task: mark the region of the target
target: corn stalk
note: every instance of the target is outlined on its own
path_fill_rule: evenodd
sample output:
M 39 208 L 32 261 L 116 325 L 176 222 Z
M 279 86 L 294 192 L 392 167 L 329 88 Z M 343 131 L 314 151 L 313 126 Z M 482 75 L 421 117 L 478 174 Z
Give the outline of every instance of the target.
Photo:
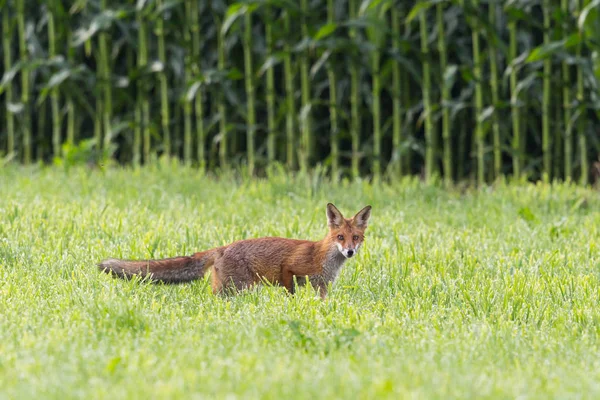
M 112 126 L 111 122 L 112 118 L 112 95 L 111 72 L 109 58 L 109 53 L 108 44 L 109 36 L 108 31 L 104 30 L 99 33 L 100 69 L 100 74 L 102 82 L 103 94 L 103 102 L 104 102 L 102 110 L 103 119 L 104 135 L 103 147 L 106 151 L 110 146 L 112 141 Z M 107 10 L 107 0 L 101 0 L 101 7 L 102 11 Z
M 28 66 L 29 57 L 26 40 L 25 23 L 25 0 L 19 0 L 17 3 L 17 20 L 19 44 L 20 56 L 20 61 L 24 64 L 21 73 L 21 101 L 23 108 L 22 126 L 23 140 L 23 160 L 25 164 L 29 164 L 32 160 L 32 153 L 31 120 L 29 106 L 30 78 Z
M 350 91 L 351 115 L 351 119 L 350 130 L 352 146 L 351 165 L 351 173 L 353 178 L 355 179 L 359 177 L 359 157 L 360 135 L 361 130 L 360 127 L 359 104 L 360 100 L 359 93 L 360 88 L 358 59 L 354 59 L 350 64 L 350 71 L 351 87 Z M 357 15 L 356 0 L 349 0 L 349 15 L 350 19 L 355 19 Z M 351 41 L 356 42 L 358 34 L 356 27 L 350 27 L 349 34 Z
M 191 22 L 192 6 L 193 0 L 187 0 L 185 3 L 186 23 L 183 27 L 184 48 L 186 49 L 184 60 L 184 83 L 186 87 L 191 83 L 192 67 L 192 51 Z M 184 164 L 190 166 L 192 161 L 192 99 L 187 96 L 183 96 L 184 139 L 183 147 Z
M 255 96 L 252 53 L 252 11 L 248 9 L 245 13 L 245 17 L 243 41 L 244 54 L 245 76 L 246 97 L 247 105 L 246 121 L 247 125 L 247 148 L 248 170 L 250 175 L 254 175 L 255 161 L 255 133 L 256 127 L 255 104 Z
M 44 137 L 46 127 L 46 123 L 47 105 L 45 100 L 38 106 L 38 112 L 36 117 L 37 123 L 37 132 L 36 139 L 38 143 L 43 143 L 45 138 Z M 44 147 L 39 145 L 34 148 L 35 150 L 35 158 L 41 161 L 44 157 Z
M 291 51 L 288 39 L 286 40 L 284 46 L 284 71 L 286 103 L 286 162 L 289 169 L 294 168 L 294 153 L 295 143 L 294 126 L 295 112 L 294 89 L 294 78 L 292 70 Z M 284 12 L 284 27 L 285 31 L 288 36 L 292 33 L 291 29 L 290 16 L 289 11 Z
M 59 108 L 59 93 L 57 87 L 53 87 L 50 92 L 50 96 L 52 119 L 52 139 L 53 157 L 59 157 L 61 152 L 61 120 Z M 55 58 L 57 54 L 56 49 L 57 40 L 55 30 L 55 12 L 52 8 L 54 2 L 50 2 L 48 9 L 48 22 L 47 26 L 48 32 L 48 47 L 49 49 L 48 54 L 51 59 Z
M 13 86 L 11 81 L 6 83 L 5 90 L 5 111 L 7 131 L 7 152 L 9 155 L 14 154 L 16 149 L 15 144 L 15 138 L 14 117 L 11 109 L 13 101 Z M 10 19 L 10 10 L 8 4 L 5 4 L 2 14 L 2 31 L 4 71 L 9 71 L 12 67 L 11 44 L 11 39 L 12 35 Z
M 301 57 L 300 62 L 301 94 L 302 105 L 300 118 L 302 135 L 301 136 L 299 156 L 300 165 L 300 169 L 305 172 L 308 170 L 309 162 L 311 155 L 311 100 L 310 96 L 309 63 L 309 55 L 307 50 Z M 302 14 L 301 21 L 301 28 L 302 38 L 308 38 L 308 33 L 307 16 L 309 12 L 308 5 L 308 0 L 300 0 Z
M 219 128 L 219 134 L 220 138 L 219 145 L 219 156 L 221 169 L 228 169 L 228 148 L 227 143 L 228 139 L 227 130 L 227 120 L 225 98 L 223 90 L 221 90 L 218 97 Z M 217 67 L 220 72 L 225 72 L 225 38 L 221 28 L 221 22 L 218 23 L 217 35 L 218 43 L 217 41 L 218 53 L 218 63 Z M 220 83 L 223 85 L 226 83 L 222 82 Z
M 381 71 L 382 51 L 386 46 L 386 38 L 385 33 L 388 29 L 387 24 L 387 9 L 392 6 L 392 2 L 388 2 L 372 3 L 367 6 L 365 12 L 370 16 L 370 20 L 375 22 L 380 26 L 367 25 L 366 30 L 367 38 L 372 45 L 371 58 L 372 90 L 373 141 L 373 147 L 372 168 L 374 181 L 377 182 L 381 179 L 381 163 L 382 131 L 381 86 L 383 77 Z M 363 10 L 366 4 L 363 2 Z
M 373 78 L 372 93 L 373 135 L 373 157 L 372 162 L 374 181 L 377 182 L 380 180 L 381 170 L 381 123 L 380 104 L 381 86 L 379 66 L 380 54 L 379 50 L 374 50 L 372 57 Z
M 432 178 L 434 165 L 434 134 L 432 116 L 432 108 L 430 95 L 431 91 L 431 82 L 429 56 L 428 41 L 428 31 L 426 13 L 424 9 L 419 16 L 421 52 L 423 57 L 422 71 L 423 77 L 422 96 L 423 94 L 423 110 L 425 122 L 425 179 L 428 183 Z
M 551 153 L 550 130 L 550 95 L 551 64 L 551 60 L 549 56 L 544 60 L 543 69 L 543 86 L 542 109 L 542 139 L 543 161 L 543 179 L 547 181 L 551 178 Z M 542 7 L 544 32 L 543 37 L 544 45 L 548 46 L 550 43 L 550 0 L 543 0 Z
M 194 102 L 194 107 L 196 127 L 197 155 L 198 164 L 201 171 L 204 172 L 206 165 L 205 147 L 206 137 L 204 122 L 203 95 L 203 88 L 202 84 L 195 95 Z M 201 50 L 201 35 L 200 28 L 198 2 L 194 1 L 190 1 L 190 9 L 192 44 L 192 73 L 197 78 L 201 72 L 200 66 Z
M 492 123 L 493 144 L 494 162 L 494 174 L 497 179 L 501 174 L 502 163 L 501 156 L 501 142 L 500 127 L 498 119 L 497 108 L 499 103 L 498 82 L 498 71 L 497 48 L 491 43 L 489 43 L 490 78 L 491 93 L 493 106 Z M 497 7 L 496 0 L 492 0 L 489 5 L 489 22 L 492 27 L 496 29 L 496 9 Z
M 157 18 L 155 32 L 158 44 L 158 58 L 162 66 L 162 67 L 158 74 L 160 88 L 161 110 L 161 124 L 163 139 L 163 148 L 164 154 L 170 158 L 171 151 L 170 114 L 168 96 L 168 88 L 166 70 L 166 59 L 165 36 L 164 17 L 161 13 Z M 145 148 L 145 157 L 149 157 L 150 149 L 149 137 L 148 142 L 144 144 Z M 163 4 L 163 0 L 156 0 L 156 6 L 159 11 Z
M 274 162 L 276 157 L 276 137 L 275 104 L 275 87 L 274 68 L 270 65 L 266 72 L 266 94 L 267 116 L 267 136 L 268 134 L 267 145 L 268 161 L 270 164 Z M 265 23 L 265 31 L 267 50 L 267 54 L 272 55 L 274 54 L 274 43 L 272 23 L 271 21 L 273 13 L 271 8 L 267 6 L 267 17 Z
M 67 142 L 71 145 L 75 143 L 76 136 L 75 129 L 75 106 L 72 94 L 66 94 L 66 109 L 67 123 L 66 134 Z M 66 39 L 67 47 L 67 59 L 70 65 L 73 65 L 74 59 L 74 48 L 70 45 L 71 41 L 71 33 L 68 29 L 66 34 L 67 40 Z
M 519 178 L 521 175 L 521 146 L 520 123 L 521 122 L 517 89 L 517 66 L 513 65 L 510 74 L 511 109 L 512 131 L 513 131 L 512 142 L 512 149 L 513 173 L 514 177 Z M 509 33 L 509 64 L 515 61 L 517 57 L 517 23 L 515 20 L 511 20 L 508 25 Z
M 562 63 L 563 97 L 564 129 L 565 127 L 564 152 L 564 176 L 565 180 L 570 181 L 572 178 L 572 157 L 573 151 L 572 146 L 573 140 L 572 136 L 573 130 L 573 125 L 571 119 L 571 91 L 569 83 L 571 78 L 570 77 L 569 65 L 565 59 Z M 564 15 L 569 15 L 569 0 L 561 0 L 561 8 Z M 564 29 L 564 34 L 566 34 L 566 29 Z
M 402 153 L 401 149 L 402 141 L 402 112 L 401 89 L 401 72 L 399 62 L 394 62 L 392 66 L 392 87 L 393 109 L 393 128 L 392 151 L 392 159 L 394 176 L 399 177 L 402 173 Z M 391 18 L 392 40 L 393 49 L 396 53 L 400 53 L 400 12 L 397 6 L 391 8 Z
M 330 132 L 331 162 L 331 174 L 334 180 L 339 177 L 339 129 L 337 111 L 337 84 L 333 61 L 330 59 L 327 65 L 327 69 L 329 88 L 329 110 Z M 327 5 L 327 20 L 329 24 L 333 24 L 335 22 L 334 9 L 334 0 L 328 0 Z
M 450 124 L 450 116 L 447 104 L 450 99 L 450 87 L 446 84 L 445 79 L 442 79 L 441 102 L 442 100 L 442 127 L 443 149 L 444 182 L 447 186 L 452 182 L 452 164 Z M 444 23 L 444 7 L 442 3 L 438 3 L 436 7 L 436 16 L 438 31 L 438 51 L 440 59 L 440 70 L 443 77 L 447 67 L 447 62 L 446 45 Z
M 484 152 L 484 132 L 481 119 L 480 118 L 483 106 L 482 82 L 481 69 L 481 60 L 479 44 L 479 35 L 477 26 L 472 26 L 473 65 L 473 73 L 475 81 L 475 110 L 476 120 L 475 135 L 477 146 L 477 180 L 480 187 L 484 185 L 485 177 Z M 476 9 L 478 6 L 478 0 L 472 0 L 472 4 Z
M 580 184 L 585 186 L 588 182 L 588 178 L 589 170 L 587 156 L 587 143 L 585 131 L 586 128 L 585 123 L 585 114 L 583 105 L 585 100 L 583 76 L 583 67 L 580 65 L 577 66 L 577 100 L 580 113 L 578 117 L 578 137 L 581 167 L 580 178 Z M 582 49 L 582 40 L 580 40 L 576 48 L 576 59 L 581 61 Z M 583 7 L 582 2 L 584 0 L 576 0 L 575 2 L 577 10 L 575 11 L 578 16 Z M 581 30 L 579 34 L 583 36 L 583 32 Z
M 149 156 L 150 132 L 148 124 L 149 112 L 149 104 L 145 87 L 145 81 L 140 77 L 137 83 L 137 94 L 135 115 L 136 125 L 134 132 L 133 151 L 133 162 L 135 166 L 140 165 L 141 161 L 141 156 L 142 136 L 144 144 L 144 161 L 149 162 Z M 137 57 L 137 65 L 140 73 L 146 70 L 148 60 L 147 37 L 147 28 L 142 6 L 136 9 L 136 18 L 138 26 L 138 39 L 139 45 Z

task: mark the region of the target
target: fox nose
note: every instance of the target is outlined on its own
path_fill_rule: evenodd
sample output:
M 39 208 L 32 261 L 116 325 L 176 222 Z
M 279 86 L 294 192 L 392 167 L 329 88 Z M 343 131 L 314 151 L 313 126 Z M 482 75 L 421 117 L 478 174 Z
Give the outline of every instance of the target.
M 347 251 L 347 253 L 348 257 L 352 257 L 354 253 L 354 250 L 350 249 Z

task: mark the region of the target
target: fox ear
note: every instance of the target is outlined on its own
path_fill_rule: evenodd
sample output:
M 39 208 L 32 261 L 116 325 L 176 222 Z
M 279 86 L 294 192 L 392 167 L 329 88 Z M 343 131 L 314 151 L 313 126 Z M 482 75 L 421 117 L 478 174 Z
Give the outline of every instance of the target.
M 370 217 L 371 208 L 373 208 L 369 205 L 368 205 L 358 212 L 353 218 L 353 225 L 359 228 L 365 229 L 366 228 L 368 224 L 368 220 Z
M 327 203 L 327 209 L 326 213 L 329 227 L 339 227 L 343 224 L 344 220 L 344 218 L 340 211 L 331 203 Z

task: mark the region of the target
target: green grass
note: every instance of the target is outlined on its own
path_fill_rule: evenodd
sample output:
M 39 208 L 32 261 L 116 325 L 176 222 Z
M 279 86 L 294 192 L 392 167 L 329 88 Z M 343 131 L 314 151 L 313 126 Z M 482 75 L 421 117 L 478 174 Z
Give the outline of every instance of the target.
M 388 187 L 349 182 L 331 185 L 315 176 L 297 180 L 275 173 L 269 181 L 213 180 L 179 166 L 157 166 L 136 170 L 5 168 L 0 171 L 0 398 L 288 398 L 592 398 L 600 396 L 599 330 L 600 326 L 600 200 L 597 192 L 566 185 L 500 185 L 477 192 L 446 191 L 411 179 Z M 173 286 L 112 279 L 96 270 L 95 263 L 106 257 L 164 257 L 190 253 L 243 238 L 271 235 L 319 239 L 325 234 L 325 205 L 331 200 L 347 215 L 370 203 L 373 208 L 366 244 L 358 258 L 349 261 L 325 303 L 308 288 L 288 297 L 281 288 L 262 287 L 228 299 L 212 296 L 207 280 Z

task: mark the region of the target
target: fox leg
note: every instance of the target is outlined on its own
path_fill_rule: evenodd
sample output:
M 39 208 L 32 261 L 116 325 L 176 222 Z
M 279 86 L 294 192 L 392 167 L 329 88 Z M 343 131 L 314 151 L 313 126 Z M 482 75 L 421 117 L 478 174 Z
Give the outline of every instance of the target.
M 218 273 L 215 266 L 214 265 L 211 269 L 211 285 L 213 292 L 213 294 L 220 294 L 223 288 L 223 283 L 218 275 Z
M 294 284 L 293 279 L 294 275 L 293 272 L 285 268 L 282 272 L 282 285 L 287 289 L 290 294 L 294 294 Z
M 302 265 L 303 264 L 285 268 L 282 271 L 282 284 L 287 288 L 290 293 L 294 293 L 294 276 L 296 276 L 298 286 L 302 286 L 306 284 L 306 277 L 316 275 L 322 273 L 322 266 L 316 267 L 318 266 Z M 311 283 L 315 284 L 311 280 Z
M 325 299 L 327 296 L 327 287 L 324 285 L 317 285 L 316 288 L 322 300 L 326 300 Z
M 303 276 L 295 276 L 296 281 L 298 286 L 306 286 L 309 282 L 312 287 L 320 296 L 323 300 L 327 297 L 328 291 L 328 282 L 320 275 L 314 275 L 309 277 Z
M 212 283 L 213 288 L 213 292 L 218 293 L 227 292 L 228 294 L 238 292 L 252 287 L 256 282 L 255 276 L 252 274 L 251 270 L 238 260 L 229 259 L 226 255 L 220 259 L 216 260 L 213 267 L 214 275 Z
M 235 287 L 233 277 L 228 273 L 227 264 L 224 263 L 222 259 L 215 262 L 212 268 L 211 284 L 212 288 L 214 294 L 230 294 Z

